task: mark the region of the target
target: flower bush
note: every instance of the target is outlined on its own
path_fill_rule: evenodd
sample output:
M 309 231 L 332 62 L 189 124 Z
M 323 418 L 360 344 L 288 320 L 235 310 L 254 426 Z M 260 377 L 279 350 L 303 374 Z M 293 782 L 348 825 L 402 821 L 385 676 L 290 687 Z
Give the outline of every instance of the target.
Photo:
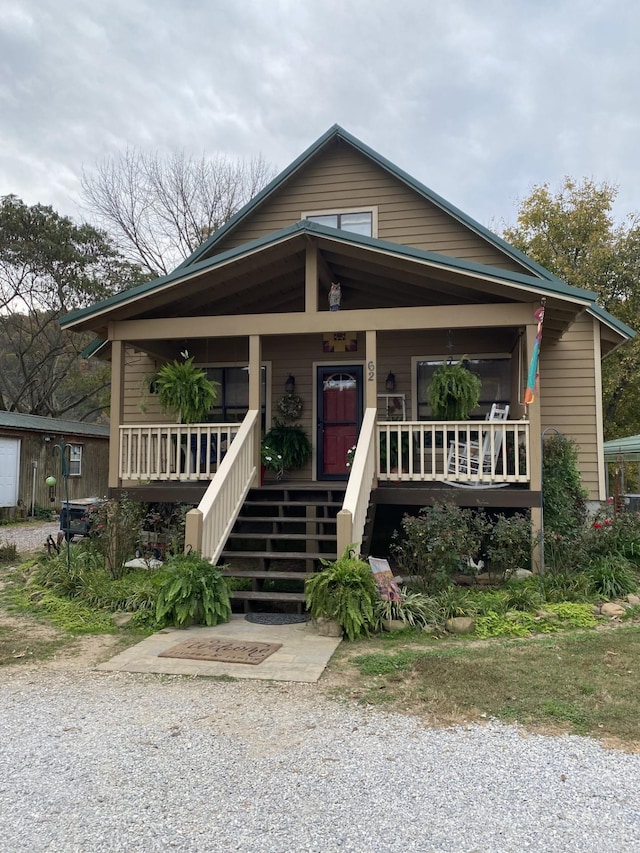
M 270 445 L 263 442 L 261 446 L 261 463 L 266 469 L 281 473 L 283 466 L 283 459 L 282 455 L 276 452 Z
M 357 449 L 355 444 L 347 451 L 346 460 L 346 467 L 350 469 L 352 466 L 355 455 L 356 449 Z

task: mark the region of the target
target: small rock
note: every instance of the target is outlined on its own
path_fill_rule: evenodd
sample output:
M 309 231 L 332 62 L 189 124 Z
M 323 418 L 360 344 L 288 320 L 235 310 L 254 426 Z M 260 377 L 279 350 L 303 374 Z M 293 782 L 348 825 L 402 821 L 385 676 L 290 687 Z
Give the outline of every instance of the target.
M 533 576 L 533 572 L 526 569 L 519 568 L 514 571 L 512 575 L 511 574 L 512 579 L 519 580 L 525 580 Z
M 382 625 L 383 629 L 387 632 L 391 632 L 402 631 L 407 627 L 406 623 L 401 620 L 393 619 L 383 620 Z
M 446 627 L 448 632 L 458 634 L 469 634 L 474 632 L 475 628 L 475 624 L 473 619 L 469 617 L 454 617 L 447 620 Z
M 342 637 L 343 632 L 342 627 L 336 620 L 325 617 L 317 617 L 315 620 L 315 626 L 319 636 L 330 637 Z
M 431 625 L 427 625 L 422 628 L 422 632 L 428 634 L 432 635 L 437 634 L 438 630 L 435 626 Z
M 557 613 L 546 611 L 541 609 L 536 612 L 536 618 L 547 621 L 559 621 L 559 616 Z
M 603 604 L 601 608 L 601 614 L 608 617 L 614 618 L 622 616 L 625 612 L 625 608 L 620 604 L 613 602 L 608 602 Z
M 640 606 L 640 597 L 637 595 L 631 593 L 627 595 L 627 601 L 630 605 L 639 606 Z
M 113 613 L 111 619 L 114 625 L 119 628 L 124 628 L 129 626 L 134 618 L 134 614 L 126 612 L 120 611 Z

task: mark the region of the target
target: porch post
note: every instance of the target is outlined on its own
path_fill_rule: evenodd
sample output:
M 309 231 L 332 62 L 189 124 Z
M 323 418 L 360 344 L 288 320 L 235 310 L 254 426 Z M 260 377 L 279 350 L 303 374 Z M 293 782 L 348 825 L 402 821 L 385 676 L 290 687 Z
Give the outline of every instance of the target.
M 309 312 L 314 313 L 318 311 L 318 252 L 316 242 L 307 242 L 306 246 L 305 267 L 305 312 Z
M 109 455 L 109 469 L 108 484 L 109 488 L 121 488 L 120 469 L 120 426 L 123 420 L 124 358 L 124 342 L 120 340 L 112 340 L 111 390 L 110 403 L 110 432 Z
M 542 428 L 541 423 L 541 395 L 540 390 L 533 403 L 526 407 L 527 415 L 530 425 L 530 491 L 541 491 L 541 466 L 542 462 L 541 443 Z M 540 527 L 542 522 L 540 506 L 531 507 L 532 537 L 532 569 L 536 571 L 540 564 L 540 556 L 538 551 Z M 527 324 L 526 329 L 526 339 L 527 361 L 530 360 L 537 332 L 537 324 Z M 519 393 L 524 393 L 522 388 Z
M 366 360 L 365 369 L 365 386 L 364 401 L 365 409 L 370 408 L 377 408 L 377 334 L 375 330 L 366 330 L 365 356 Z
M 257 410 L 260 414 L 261 406 L 261 335 L 249 335 L 249 410 Z M 254 436 L 253 459 L 256 470 L 254 481 L 254 486 L 260 486 L 261 457 L 260 453 L 261 431 L 261 419 L 258 415 L 254 429 Z

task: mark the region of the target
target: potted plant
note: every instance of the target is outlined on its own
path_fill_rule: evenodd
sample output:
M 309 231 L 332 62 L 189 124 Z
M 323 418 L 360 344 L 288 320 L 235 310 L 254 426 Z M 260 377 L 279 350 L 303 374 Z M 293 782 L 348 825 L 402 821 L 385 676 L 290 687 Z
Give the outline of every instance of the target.
M 186 424 L 200 423 L 204 421 L 210 408 L 216 402 L 218 383 L 211 382 L 207 377 L 205 371 L 193 365 L 193 358 L 186 354 L 183 362 L 175 360 L 164 365 L 158 372 L 156 380 L 160 404 L 164 411 L 174 411 L 178 414 L 179 422 Z
M 306 581 L 305 588 L 308 609 L 314 619 L 322 618 L 335 620 L 341 627 L 349 640 L 355 640 L 364 635 L 369 636 L 370 630 L 374 628 L 377 620 L 375 609 L 379 598 L 378 589 L 369 564 L 352 555 L 354 545 L 350 545 L 338 560 L 331 562 L 322 559 L 323 570 L 313 575 Z
M 478 406 L 481 390 L 481 381 L 479 377 L 464 366 L 465 356 L 457 363 L 451 363 L 443 364 L 434 371 L 428 393 L 428 399 L 434 418 L 444 420 L 468 420 L 471 411 Z
M 312 445 L 302 426 L 298 424 L 290 425 L 276 420 L 273 427 L 266 433 L 263 443 L 281 457 L 281 469 L 285 470 L 303 468 L 312 457 Z
M 283 468 L 283 458 L 281 454 L 277 453 L 271 445 L 264 439 L 261 444 L 261 482 L 264 482 L 264 477 L 267 470 L 275 471 L 277 479 L 282 476 Z

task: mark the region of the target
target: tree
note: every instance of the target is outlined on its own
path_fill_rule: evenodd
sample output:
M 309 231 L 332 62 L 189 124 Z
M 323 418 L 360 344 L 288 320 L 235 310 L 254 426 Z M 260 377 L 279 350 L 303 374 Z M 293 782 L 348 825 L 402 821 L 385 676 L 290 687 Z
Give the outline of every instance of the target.
M 631 215 L 617 225 L 611 213 L 618 188 L 605 182 L 599 184 L 585 178 L 580 184 L 567 176 L 559 192 L 552 193 L 548 184 L 534 186 L 530 195 L 520 205 L 516 225 L 504 228 L 503 237 L 570 285 L 597 292 L 599 305 L 634 329 L 640 323 L 640 221 L 638 215 Z M 613 438 L 640 432 L 640 340 L 636 338 L 607 356 L 603 363 L 603 401 L 605 438 Z
M 102 227 L 109 233 L 124 256 L 131 262 L 139 265 L 153 276 L 165 275 L 197 249 L 207 238 L 227 221 L 274 176 L 274 171 L 260 156 L 246 161 L 232 161 L 223 156 L 196 159 L 175 151 L 163 160 L 158 153 L 148 153 L 134 148 L 100 162 L 94 173 L 83 171 L 82 186 L 86 205 Z
M 77 225 L 69 218 L 58 215 L 52 208 L 38 204 L 30 207 L 11 194 L 0 199 L 0 390 L 0 408 L 23 413 L 86 420 L 95 419 L 108 402 L 109 367 L 81 359 L 80 354 L 92 336 L 68 333 L 60 328 L 59 320 L 62 315 L 130 286 L 140 278 L 140 270 L 123 261 L 105 234 L 86 224 Z

